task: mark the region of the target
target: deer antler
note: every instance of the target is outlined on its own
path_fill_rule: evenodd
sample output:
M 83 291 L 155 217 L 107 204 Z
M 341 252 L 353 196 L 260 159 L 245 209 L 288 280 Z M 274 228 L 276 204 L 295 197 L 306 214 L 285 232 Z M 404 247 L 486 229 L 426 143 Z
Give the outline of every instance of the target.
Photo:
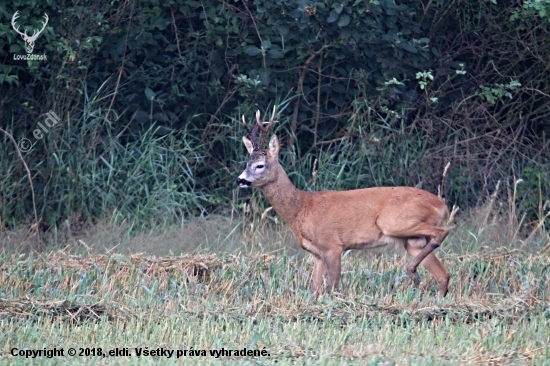
M 18 11 L 16 11 L 16 12 L 13 16 L 11 22 L 13 29 L 19 34 L 25 38 L 29 36 L 27 36 L 25 31 L 25 33 L 23 33 L 18 30 L 19 26 L 16 26 L 16 19 L 19 18 Z
M 274 106 L 272 114 L 270 118 L 269 122 L 260 122 L 260 114 L 259 110 L 257 111 L 256 116 L 256 124 L 262 132 L 261 133 L 260 141 L 259 146 L 263 147 L 264 146 L 266 137 L 269 130 L 276 121 L 274 120 L 276 112 L 276 106 Z M 264 128 L 263 123 L 269 123 Z
M 34 30 L 33 37 L 31 38 L 36 38 L 45 28 L 48 23 L 49 18 L 47 14 L 45 12 L 44 14 L 44 20 L 46 20 L 42 22 L 43 24 L 42 29 L 39 31 Z M 36 35 L 34 34 L 35 32 L 36 34 Z
M 242 121 L 250 137 L 250 139 L 253 145 L 253 147 L 255 151 L 259 150 L 258 141 L 257 143 L 256 135 L 259 128 L 257 125 L 254 125 L 254 126 L 251 131 L 246 122 L 244 115 L 242 115 Z
M 259 109 L 256 113 L 256 122 L 251 131 L 247 124 L 244 115 L 242 115 L 242 121 L 250 137 L 250 139 L 253 145 L 254 150 L 257 151 L 264 147 L 266 137 L 269 130 L 276 121 L 274 120 L 276 111 L 276 107 L 274 106 L 272 115 L 269 122 L 262 122 L 260 113 Z M 260 141 L 258 144 L 257 137 L 257 133 L 259 129 L 261 132 Z M 269 123 L 264 127 L 263 123 Z
M 16 32 L 22 36 L 25 41 L 30 40 L 36 40 L 36 39 L 42 32 L 45 28 L 48 23 L 49 18 L 47 14 L 45 12 L 44 15 L 44 21 L 42 21 L 43 26 L 42 27 L 39 31 L 37 30 L 33 30 L 33 34 L 32 36 L 28 36 L 26 32 L 27 31 L 21 32 L 17 29 L 20 27 L 16 25 L 16 21 L 19 17 L 18 11 L 16 11 L 16 12 L 13 16 L 11 22 L 13 28 Z

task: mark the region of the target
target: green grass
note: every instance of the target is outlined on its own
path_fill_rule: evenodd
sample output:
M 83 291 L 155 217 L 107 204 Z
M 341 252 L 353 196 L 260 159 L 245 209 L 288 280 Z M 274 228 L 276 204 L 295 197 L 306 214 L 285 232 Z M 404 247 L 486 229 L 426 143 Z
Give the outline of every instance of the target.
M 246 365 L 254 364 L 385 365 L 492 364 L 550 365 L 550 257 L 543 241 L 525 247 L 518 244 L 514 248 L 474 247 L 475 242 L 463 243 L 470 235 L 460 225 L 438 252 L 452 274 L 449 296 L 438 298 L 436 282 L 422 269 L 423 283 L 416 289 L 404 274 L 405 255 L 400 251 L 390 250 L 347 254 L 343 261 L 342 293 L 313 298 L 307 291 L 312 264 L 306 256 L 295 254 L 296 243 L 280 226 L 271 224 L 246 238 L 254 240 L 254 250 L 247 244 L 232 253 L 204 254 L 207 250 L 176 256 L 131 255 L 90 253 L 78 256 L 58 250 L 22 255 L 11 254 L 5 249 L 0 255 L 0 364 L 123 364 L 223 364 Z M 132 357 L 67 356 L 69 347 L 108 350 L 126 347 Z M 12 349 L 30 350 L 64 348 L 65 356 L 32 360 L 9 355 Z M 257 357 L 210 357 L 209 350 L 227 350 L 264 350 L 269 355 Z M 187 351 L 183 357 L 137 357 L 136 348 Z M 190 349 L 204 351 L 206 356 L 189 356 Z M 263 247 L 261 233 L 273 242 Z M 476 240 L 489 242 L 482 234 Z

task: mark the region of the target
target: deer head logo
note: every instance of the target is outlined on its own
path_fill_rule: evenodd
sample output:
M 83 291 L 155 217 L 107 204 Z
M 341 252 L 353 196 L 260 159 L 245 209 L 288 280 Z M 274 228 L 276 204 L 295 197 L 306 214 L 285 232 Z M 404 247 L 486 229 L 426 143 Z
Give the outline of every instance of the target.
M 29 54 L 33 52 L 34 45 L 37 38 L 42 32 L 45 28 L 47 24 L 49 19 L 46 13 L 44 15 L 44 19 L 42 29 L 38 30 L 34 30 L 32 36 L 27 35 L 26 31 L 22 32 L 19 31 L 19 26 L 16 26 L 16 20 L 19 16 L 17 10 L 12 18 L 11 23 L 13 28 L 16 32 L 22 36 L 22 38 L 25 42 L 25 48 L 27 53 Z

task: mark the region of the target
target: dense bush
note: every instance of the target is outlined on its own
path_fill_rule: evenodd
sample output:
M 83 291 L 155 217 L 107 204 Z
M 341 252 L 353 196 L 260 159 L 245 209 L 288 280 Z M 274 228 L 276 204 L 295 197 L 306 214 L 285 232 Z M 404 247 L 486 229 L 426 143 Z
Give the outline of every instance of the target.
M 550 87 L 549 1 L 447 2 L 343 1 L 178 1 L 130 0 L 110 3 L 69 1 L 37 3 L 33 0 L 18 0 L 0 6 L 3 21 L 0 27 L 0 126 L 18 141 L 29 136 L 50 109 L 63 118 L 59 124 L 34 144 L 33 150 L 23 156 L 31 172 L 33 187 L 10 138 L 3 133 L 0 154 L 0 217 L 4 226 L 28 221 L 36 203 L 37 215 L 50 227 L 77 211 L 94 218 L 116 211 L 124 217 L 144 221 L 155 220 L 163 209 L 175 220 L 235 205 L 233 179 L 240 171 L 245 156 L 239 140 L 244 131 L 237 121 L 241 113 L 251 117 L 256 108 L 266 112 L 274 103 L 286 106 L 279 116 L 278 132 L 286 137 L 284 158 L 295 182 L 303 188 L 332 188 L 345 189 L 375 185 L 413 185 L 423 179 L 425 188 L 435 192 L 446 162 L 452 162 L 444 195 L 462 207 L 478 204 L 491 193 L 499 179 L 510 186 L 521 177 L 519 206 L 533 218 L 545 211 L 541 205 L 550 198 L 548 162 Z M 45 12 L 49 17 L 49 24 L 37 40 L 34 53 L 46 53 L 48 61 L 14 61 L 13 54 L 24 53 L 24 43 L 8 22 L 17 9 L 20 14 L 18 25 L 38 28 Z M 317 180 L 311 181 L 312 169 L 317 169 Z M 33 204 L 32 188 L 37 193 Z

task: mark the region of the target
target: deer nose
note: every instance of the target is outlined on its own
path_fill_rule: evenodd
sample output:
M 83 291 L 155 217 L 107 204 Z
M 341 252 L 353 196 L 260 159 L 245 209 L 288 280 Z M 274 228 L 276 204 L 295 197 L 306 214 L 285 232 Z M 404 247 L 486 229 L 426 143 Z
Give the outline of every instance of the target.
M 247 180 L 242 178 L 238 178 L 236 181 L 237 184 L 242 187 L 245 186 L 250 186 L 251 182 Z

